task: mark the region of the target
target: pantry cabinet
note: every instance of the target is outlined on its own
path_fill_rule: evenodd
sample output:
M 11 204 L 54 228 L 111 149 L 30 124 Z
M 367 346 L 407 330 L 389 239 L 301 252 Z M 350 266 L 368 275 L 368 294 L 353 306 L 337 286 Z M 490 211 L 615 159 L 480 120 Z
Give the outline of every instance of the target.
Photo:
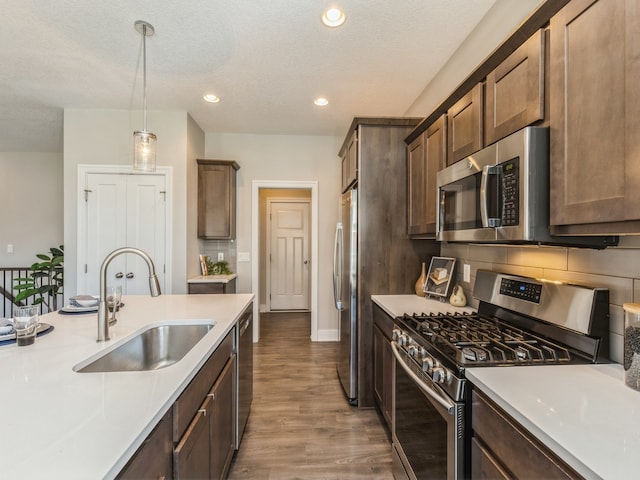
M 235 238 L 236 230 L 236 173 L 240 167 L 235 161 L 213 160 L 198 159 L 198 225 L 197 230 L 199 238 L 208 239 L 230 240 Z
M 483 147 L 484 96 L 483 93 L 484 87 L 484 83 L 479 83 L 466 94 L 451 107 L 447 110 L 447 165 L 451 165 L 479 150 Z
M 487 75 L 485 91 L 485 115 L 484 119 L 485 145 L 489 145 L 525 127 L 543 119 L 544 115 L 545 41 L 545 30 L 540 29 L 496 68 Z
M 549 449 L 540 443 L 532 434 L 477 389 L 472 392 L 472 425 L 473 433 L 471 447 L 471 480 L 543 478 L 548 479 L 579 479 L 583 478 Z
M 551 182 L 550 211 L 551 233 L 556 234 L 597 234 L 640 233 L 640 164 L 638 160 L 640 149 L 640 91 L 637 87 L 640 69 L 640 6 L 636 0 L 573 0 L 552 18 L 550 24 L 550 55 L 551 67 L 550 90 L 551 159 L 550 172 Z
M 447 150 L 447 122 L 446 115 L 443 115 L 407 147 L 407 162 L 408 192 L 407 196 L 408 234 L 413 237 L 417 238 L 434 237 L 436 232 L 436 213 L 438 205 L 437 190 L 437 172 L 445 167 Z

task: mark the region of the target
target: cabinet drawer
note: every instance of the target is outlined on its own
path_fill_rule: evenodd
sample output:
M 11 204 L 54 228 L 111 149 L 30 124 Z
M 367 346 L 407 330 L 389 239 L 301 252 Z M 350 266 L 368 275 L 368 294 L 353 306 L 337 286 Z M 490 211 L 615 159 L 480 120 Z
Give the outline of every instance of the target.
M 210 478 L 210 425 L 209 418 L 212 401 L 208 396 L 191 422 L 184 436 L 174 450 L 174 477 L 179 480 L 198 479 L 205 479 Z
M 486 479 L 499 480 L 509 480 L 510 476 L 505 472 L 503 468 L 478 441 L 477 438 L 472 438 L 471 443 L 471 450 L 472 480 L 482 480 Z
M 474 390 L 472 397 L 472 426 L 474 433 L 474 437 L 479 438 L 493 457 L 503 464 L 515 478 L 574 479 L 582 478 L 546 447 L 538 441 L 523 427 L 488 399 Z
M 225 338 L 212 355 L 200 370 L 196 376 L 189 384 L 174 404 L 173 409 L 173 441 L 178 442 L 184 433 L 202 403 L 203 399 L 207 394 L 223 369 L 229 357 L 233 354 L 234 344 L 234 329 Z

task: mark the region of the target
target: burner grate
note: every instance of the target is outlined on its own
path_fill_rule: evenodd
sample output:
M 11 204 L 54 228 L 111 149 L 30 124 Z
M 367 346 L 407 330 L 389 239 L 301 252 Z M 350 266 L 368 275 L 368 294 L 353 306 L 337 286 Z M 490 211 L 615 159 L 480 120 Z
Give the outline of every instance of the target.
M 568 363 L 571 359 L 568 349 L 549 340 L 507 324 L 495 318 L 490 318 L 471 313 L 458 314 L 440 313 L 427 315 L 423 313 L 419 315 L 405 316 L 413 319 L 415 331 L 449 355 L 458 365 L 473 366 L 504 364 L 543 364 Z

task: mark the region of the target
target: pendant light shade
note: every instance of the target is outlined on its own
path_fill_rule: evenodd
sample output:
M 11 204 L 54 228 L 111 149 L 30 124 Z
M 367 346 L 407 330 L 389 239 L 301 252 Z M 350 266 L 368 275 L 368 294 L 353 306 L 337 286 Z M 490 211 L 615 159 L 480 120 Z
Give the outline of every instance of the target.
M 157 138 L 155 134 L 147 131 L 146 84 L 146 37 L 154 35 L 154 29 L 152 25 L 143 21 L 139 20 L 134 23 L 135 29 L 142 35 L 143 43 L 143 130 L 139 131 L 134 131 L 134 158 L 133 169 L 142 171 L 153 172 L 156 170 L 156 144 Z

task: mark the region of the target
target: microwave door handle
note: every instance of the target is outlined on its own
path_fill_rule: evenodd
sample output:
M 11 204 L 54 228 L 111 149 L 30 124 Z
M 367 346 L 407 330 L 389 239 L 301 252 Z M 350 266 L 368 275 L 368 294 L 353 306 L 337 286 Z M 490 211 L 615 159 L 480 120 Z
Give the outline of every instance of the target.
M 489 175 L 498 175 L 498 169 L 494 166 L 486 165 L 482 168 L 480 191 L 480 209 L 482 228 L 493 227 L 501 227 L 501 217 L 489 217 L 489 204 L 488 179 Z
M 490 166 L 485 165 L 482 170 L 481 176 L 480 197 L 480 207 L 481 219 L 482 227 L 489 227 L 488 216 L 488 201 L 487 180 L 489 173 Z
M 334 301 L 337 310 L 342 310 L 342 302 L 340 297 L 342 289 L 342 250 L 343 252 L 342 243 L 342 224 L 338 223 L 336 227 L 334 245 L 333 281 Z

